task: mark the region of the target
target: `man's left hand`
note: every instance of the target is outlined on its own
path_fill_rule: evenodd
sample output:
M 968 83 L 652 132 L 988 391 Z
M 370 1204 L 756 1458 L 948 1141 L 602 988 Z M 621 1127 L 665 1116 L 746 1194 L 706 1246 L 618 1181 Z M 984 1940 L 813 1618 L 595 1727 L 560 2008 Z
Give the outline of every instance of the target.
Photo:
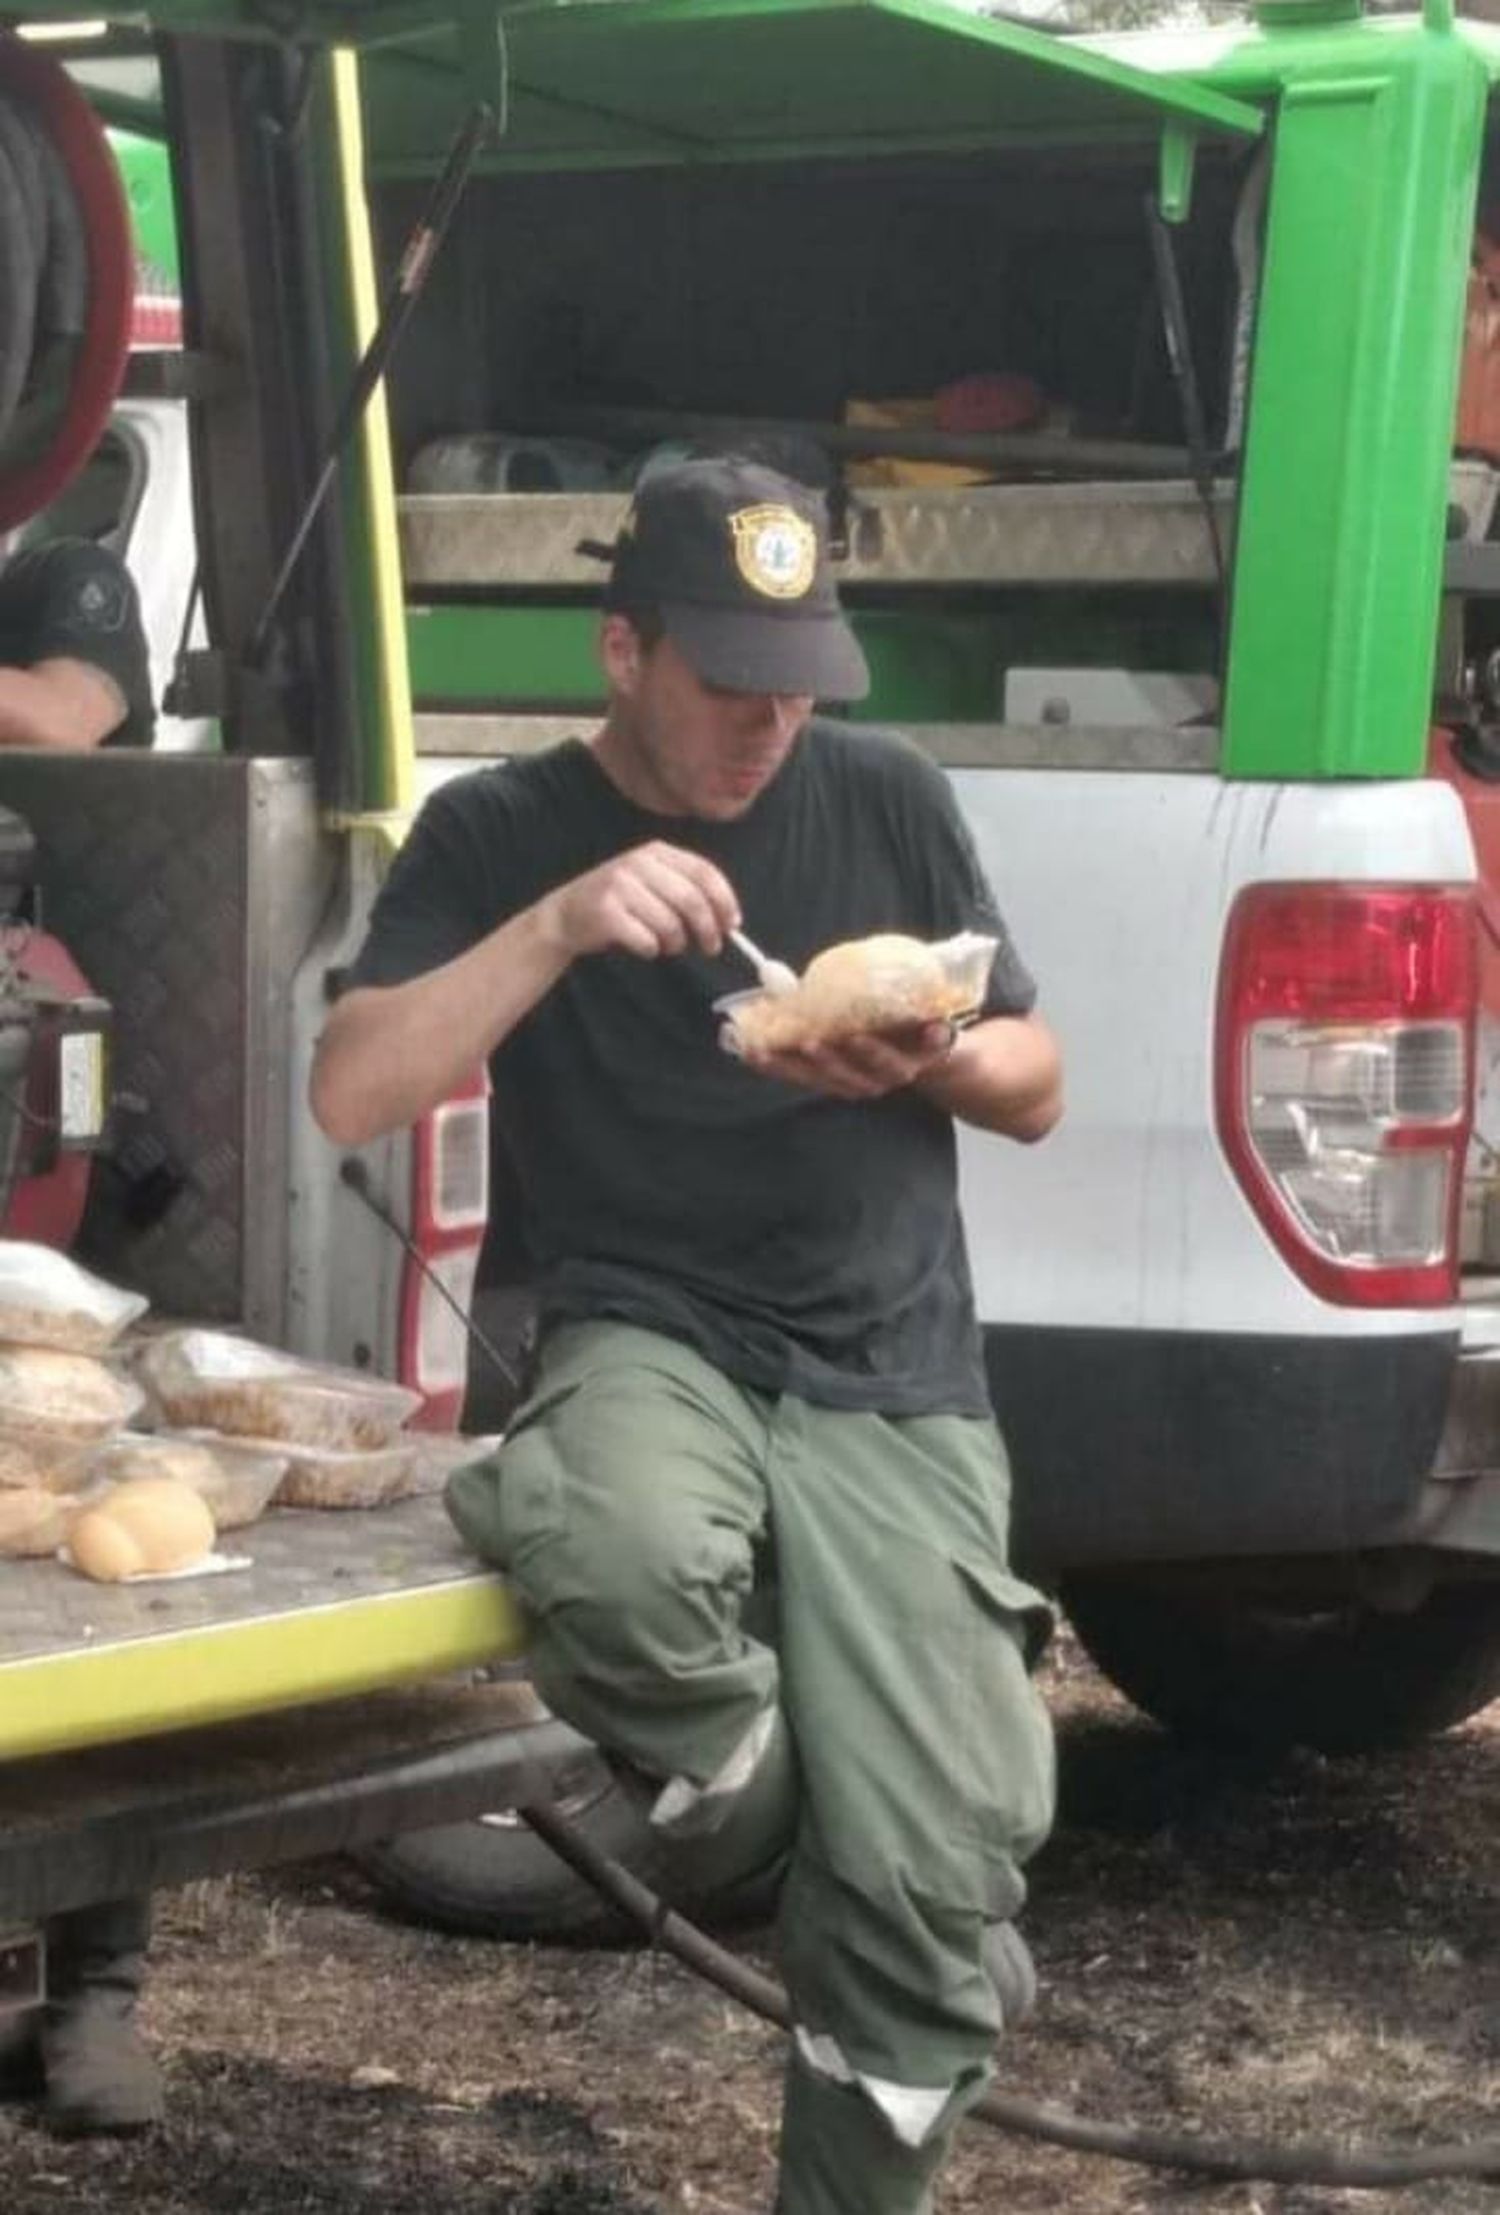
M 945 1060 L 952 1051 L 956 1034 L 950 1022 L 938 1021 L 860 1035 L 817 1047 L 762 1054 L 746 1053 L 746 1062 L 760 1073 L 831 1097 L 849 1100 L 877 1099 L 907 1086 Z

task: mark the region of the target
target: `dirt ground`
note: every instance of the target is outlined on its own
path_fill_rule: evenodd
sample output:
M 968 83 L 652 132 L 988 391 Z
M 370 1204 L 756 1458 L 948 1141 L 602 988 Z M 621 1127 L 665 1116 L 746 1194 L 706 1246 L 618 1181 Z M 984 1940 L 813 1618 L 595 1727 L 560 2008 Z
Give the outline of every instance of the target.
M 56 2146 L 24 2109 L 0 2108 L 0 2207 L 6 2215 L 569 2215 L 765 2215 L 771 2203 L 779 2037 L 651 1953 L 520 1948 L 444 1937 L 383 1918 L 347 1866 L 319 1863 L 264 1877 L 193 1887 L 165 1898 L 147 2023 L 168 2067 L 172 2119 L 163 2134 L 128 2145 Z M 1401 2143 L 1500 2132 L 1500 1708 L 1415 1754 L 1335 1764 L 1309 1757 L 1260 1768 L 1175 1748 L 1116 1698 L 1065 1640 L 1047 1670 L 1062 1752 L 1063 1810 L 1056 1838 L 1035 1870 L 1028 1929 L 1045 1985 L 1038 2012 L 1005 2052 L 1001 2084 L 1090 2114 L 1218 2135 Z M 1337 2209 L 1500 2215 L 1500 2183 L 1445 2181 L 1393 2192 L 1218 2184 L 1052 2150 L 970 2125 L 939 2195 L 939 2215 L 1121 2215 L 1141 2210 L 1306 2215 Z M 736 1941 L 764 1962 L 764 1933 Z

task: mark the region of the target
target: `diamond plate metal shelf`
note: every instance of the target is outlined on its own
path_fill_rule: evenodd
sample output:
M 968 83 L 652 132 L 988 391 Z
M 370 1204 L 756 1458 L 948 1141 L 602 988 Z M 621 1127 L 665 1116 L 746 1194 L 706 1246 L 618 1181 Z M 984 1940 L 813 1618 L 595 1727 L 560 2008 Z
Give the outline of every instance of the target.
M 1190 482 L 1173 480 L 1144 483 L 1014 484 L 928 492 L 860 491 L 851 500 L 848 555 L 838 570 L 841 584 L 906 587 L 1066 584 L 1210 585 L 1215 581 L 1211 544 L 1202 505 Z M 603 574 L 599 561 L 577 551 L 581 540 L 611 541 L 623 522 L 629 501 L 616 494 L 469 494 L 407 494 L 399 504 L 407 590 L 498 588 L 598 588 Z M 1232 523 L 1233 485 L 1216 487 L 1216 511 L 1226 539 Z

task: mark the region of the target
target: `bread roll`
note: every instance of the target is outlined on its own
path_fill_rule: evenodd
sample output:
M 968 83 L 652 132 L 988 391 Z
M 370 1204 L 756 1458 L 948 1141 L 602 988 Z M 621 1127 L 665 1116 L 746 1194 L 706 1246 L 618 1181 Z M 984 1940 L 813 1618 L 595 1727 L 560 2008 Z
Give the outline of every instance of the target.
M 0 1490 L 0 1558 L 50 1555 L 57 1551 L 67 1535 L 69 1523 L 79 1511 L 75 1500 L 39 1488 L 19 1489 Z
M 824 1045 L 861 1034 L 942 1019 L 963 1011 L 970 996 L 965 986 L 951 980 L 937 951 L 917 939 L 892 933 L 835 944 L 811 960 L 794 994 L 749 1002 L 734 1011 L 733 1024 L 740 1041 L 753 1051 L 775 1052 Z
M 207 1434 L 195 1438 L 177 1434 L 126 1434 L 105 1443 L 92 1458 L 92 1474 L 112 1483 L 164 1476 L 189 1487 L 207 1503 L 219 1533 L 252 1522 L 262 1513 L 288 1468 L 288 1449 Z
M 76 1568 L 97 1581 L 120 1581 L 134 1576 L 167 1574 L 194 1566 L 214 1550 L 215 1525 L 207 1504 L 191 1488 L 167 1477 L 134 1479 L 116 1486 L 96 1505 L 79 1512 L 68 1531 L 68 1545 Z

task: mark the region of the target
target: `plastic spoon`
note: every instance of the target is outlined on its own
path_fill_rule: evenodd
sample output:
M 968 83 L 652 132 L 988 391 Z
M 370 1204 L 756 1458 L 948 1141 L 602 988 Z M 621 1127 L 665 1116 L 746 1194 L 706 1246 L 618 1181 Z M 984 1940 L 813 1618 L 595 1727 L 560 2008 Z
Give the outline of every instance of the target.
M 727 934 L 729 940 L 755 970 L 762 988 L 771 996 L 785 996 L 798 988 L 798 978 L 793 969 L 784 962 L 768 957 L 742 931 L 730 930 Z

